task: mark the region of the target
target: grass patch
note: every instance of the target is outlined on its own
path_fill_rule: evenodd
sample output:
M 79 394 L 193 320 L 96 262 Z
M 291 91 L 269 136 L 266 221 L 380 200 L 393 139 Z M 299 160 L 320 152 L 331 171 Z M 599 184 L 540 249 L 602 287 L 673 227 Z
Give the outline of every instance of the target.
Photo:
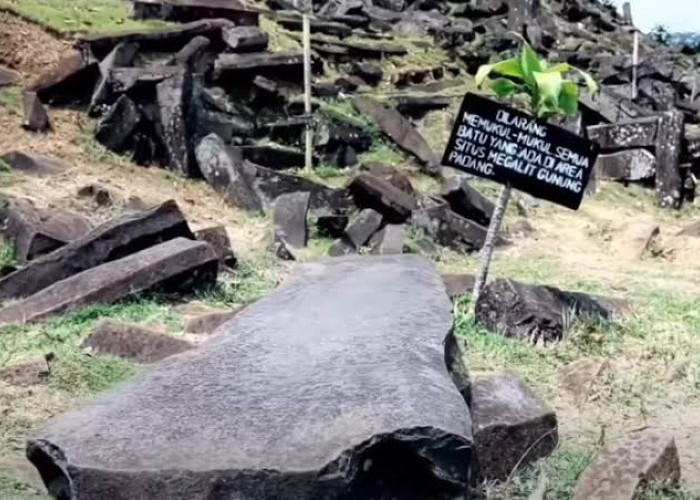
M 23 108 L 21 90 L 17 87 L 10 87 L 0 90 L 0 107 L 4 108 L 10 115 L 21 116 Z
M 0 269 L 10 267 L 15 267 L 18 263 L 16 256 L 15 248 L 11 245 L 7 244 L 2 244 L 0 247 Z
M 404 163 L 406 159 L 405 155 L 397 148 L 392 144 L 380 139 L 379 141 L 374 141 L 370 150 L 363 154 L 359 155 L 359 162 L 380 162 L 395 166 Z
M 143 21 L 131 19 L 131 3 L 123 0 L 0 0 L 0 7 L 7 9 L 25 18 L 43 25 L 58 32 L 111 31 L 145 29 L 152 29 L 167 26 L 165 22 L 154 20 Z
M 302 51 L 302 46 L 298 39 L 293 36 L 291 32 L 283 28 L 273 20 L 262 14 L 260 17 L 260 27 L 264 32 L 268 34 L 269 40 L 269 49 L 274 52 L 289 52 L 296 53 Z
M 42 499 L 50 498 L 37 489 L 19 480 L 4 475 L 0 472 L 0 497 L 4 500 L 19 500 Z

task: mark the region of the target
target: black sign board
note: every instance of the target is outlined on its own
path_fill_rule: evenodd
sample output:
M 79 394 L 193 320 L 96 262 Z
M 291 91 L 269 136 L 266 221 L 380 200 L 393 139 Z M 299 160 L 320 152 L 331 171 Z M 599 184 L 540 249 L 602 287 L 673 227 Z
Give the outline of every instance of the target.
M 443 158 L 443 164 L 465 172 L 511 186 L 539 198 L 551 201 L 575 210 L 580 206 L 589 177 L 597 156 L 597 145 L 562 128 L 553 125 L 511 108 L 474 94 L 466 94 Z

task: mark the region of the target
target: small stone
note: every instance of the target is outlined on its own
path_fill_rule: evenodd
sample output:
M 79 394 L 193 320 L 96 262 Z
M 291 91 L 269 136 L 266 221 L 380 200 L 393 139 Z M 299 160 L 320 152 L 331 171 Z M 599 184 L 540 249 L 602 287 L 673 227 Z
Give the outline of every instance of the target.
M 107 207 L 114 205 L 117 196 L 112 190 L 98 184 L 90 184 L 80 188 L 77 193 L 79 197 L 92 199 L 98 206 Z
M 651 484 L 662 484 L 672 487 L 677 486 L 680 480 L 681 471 L 678 452 L 673 438 L 661 435 L 651 430 L 630 433 L 616 441 L 592 461 L 579 480 L 573 500 L 590 500 L 594 499 L 617 500 L 634 500 L 644 485 Z
M 206 242 L 212 247 L 219 261 L 220 271 L 226 268 L 233 269 L 237 268 L 237 259 L 232 249 L 230 240 L 224 226 L 216 226 L 193 232 L 197 240 Z
M 399 225 L 389 224 L 371 238 L 370 245 L 373 254 L 386 255 L 403 253 L 405 238 L 405 230 L 403 225 Z
M 310 197 L 310 193 L 306 192 L 299 192 L 295 193 L 284 194 L 276 198 L 273 218 L 274 222 L 274 236 L 283 240 L 288 244 L 295 248 L 302 248 L 306 247 L 308 238 L 307 217 Z
M 348 241 L 357 249 L 364 245 L 379 228 L 382 222 L 382 215 L 371 209 L 364 209 L 352 219 L 345 231 Z
M 25 129 L 36 132 L 48 132 L 52 128 L 46 107 L 41 102 L 36 93 L 31 91 L 25 91 L 23 94 L 23 98 L 24 120 L 22 125 Z
M 402 223 L 410 217 L 413 210 L 417 209 L 417 203 L 414 196 L 397 188 L 385 180 L 363 172 L 352 180 L 349 187 L 357 206 L 361 208 L 370 208 L 382 214 L 389 223 Z
M 127 359 L 142 363 L 152 363 L 173 355 L 191 349 L 192 345 L 185 341 L 135 325 L 122 323 L 108 320 L 97 326 L 83 343 L 81 347 L 92 355 L 113 356 Z
M 524 467 L 552 453 L 556 447 L 558 440 L 558 424 L 554 411 L 542 403 L 532 391 L 514 374 L 506 373 L 475 380 L 472 386 L 472 416 L 474 424 L 474 433 L 480 477 L 486 481 L 504 480 L 514 471 L 515 467 Z
M 17 362 L 0 369 L 0 381 L 14 386 L 23 387 L 38 385 L 44 382 L 50 373 L 50 367 L 45 356 L 36 356 L 29 359 Z
M 276 238 L 273 244 L 274 254 L 280 259 L 286 261 L 296 261 L 297 258 L 292 248 L 285 240 L 281 238 Z

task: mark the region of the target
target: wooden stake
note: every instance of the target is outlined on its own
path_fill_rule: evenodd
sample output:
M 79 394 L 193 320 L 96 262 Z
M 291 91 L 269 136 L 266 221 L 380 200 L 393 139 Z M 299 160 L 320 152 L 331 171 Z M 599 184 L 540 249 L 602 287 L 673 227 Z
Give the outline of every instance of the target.
M 512 189 L 510 185 L 506 184 L 501 188 L 487 232 L 480 256 L 480 269 L 476 279 L 472 295 L 472 313 L 476 318 L 476 307 L 483 289 L 487 281 L 489 270 L 494 248 L 499 230 L 503 220 Z
M 637 98 L 637 69 L 639 57 L 639 31 L 635 29 L 633 35 L 632 74 L 631 99 L 634 100 Z
M 310 43 L 310 22 L 309 15 L 305 13 L 303 16 L 303 45 L 304 65 L 305 113 L 307 121 L 305 132 L 305 167 L 308 172 L 312 171 L 313 163 L 313 140 L 311 118 L 311 66 Z

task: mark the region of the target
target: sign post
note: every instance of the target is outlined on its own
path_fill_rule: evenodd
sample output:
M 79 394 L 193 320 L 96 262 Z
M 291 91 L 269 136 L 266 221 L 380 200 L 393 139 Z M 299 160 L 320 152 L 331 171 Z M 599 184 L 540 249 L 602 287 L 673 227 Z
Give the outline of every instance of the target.
M 310 19 L 309 14 L 305 12 L 303 15 L 303 36 L 304 76 L 304 102 L 306 119 L 307 121 L 305 129 L 305 169 L 310 172 L 313 166 L 313 141 L 311 119 L 311 60 L 310 37 Z
M 469 92 L 465 97 L 444 153 L 442 164 L 470 174 L 503 184 L 487 233 L 481 256 L 481 268 L 476 280 L 473 295 L 473 303 L 475 308 L 487 279 L 494 246 L 512 188 L 526 192 L 534 196 L 575 210 L 579 209 L 598 151 L 596 144 L 566 130 L 512 108 Z

